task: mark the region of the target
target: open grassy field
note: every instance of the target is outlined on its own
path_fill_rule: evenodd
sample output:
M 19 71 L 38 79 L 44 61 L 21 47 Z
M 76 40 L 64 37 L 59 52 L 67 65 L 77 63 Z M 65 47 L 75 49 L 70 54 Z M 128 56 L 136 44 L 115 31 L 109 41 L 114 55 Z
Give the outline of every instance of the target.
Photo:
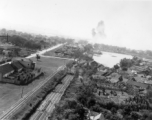
M 63 47 L 64 46 L 61 46 L 57 48 L 52 50 L 45 53 L 44 54 L 44 55 L 49 56 L 59 56 L 54 52 L 57 50 Z
M 57 56 L 55 52 L 56 51 L 50 51 L 48 52 L 47 52 L 43 55 L 50 56 Z
M 27 93 L 33 89 L 35 87 L 42 81 L 50 75 L 58 69 L 58 67 L 63 65 L 67 63 L 65 62 L 68 62 L 68 60 L 64 60 L 55 58 L 41 57 L 41 60 L 40 61 L 36 61 L 36 59 L 34 58 L 31 59 L 36 62 L 36 67 L 41 67 L 42 71 L 46 72 L 45 73 L 45 75 L 35 80 L 31 83 L 25 86 L 19 86 L 11 84 L 0 84 L 0 116 L 3 112 L 3 111 L 7 110 L 9 108 L 21 98 L 21 94 L 23 96 Z M 23 95 L 22 94 L 22 89 L 23 91 Z

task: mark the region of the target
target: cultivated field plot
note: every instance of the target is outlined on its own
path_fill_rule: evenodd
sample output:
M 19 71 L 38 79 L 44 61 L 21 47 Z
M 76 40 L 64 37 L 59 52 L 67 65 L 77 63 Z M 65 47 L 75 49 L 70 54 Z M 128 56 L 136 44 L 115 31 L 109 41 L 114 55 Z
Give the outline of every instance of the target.
M 31 59 L 36 62 L 36 67 L 41 67 L 42 71 L 46 72 L 45 73 L 45 75 L 40 77 L 41 78 L 36 79 L 32 82 L 29 84 L 25 86 L 19 86 L 11 84 L 1 84 L 0 82 L 0 116 L 3 112 L 3 111 L 7 110 L 9 108 L 15 103 L 23 96 L 29 92 L 38 85 L 41 81 L 45 80 L 45 78 L 46 78 L 58 69 L 58 67 L 63 65 L 67 63 L 65 62 L 68 62 L 68 60 L 64 60 L 55 58 L 51 58 L 41 57 L 42 58 L 38 61 L 34 58 Z

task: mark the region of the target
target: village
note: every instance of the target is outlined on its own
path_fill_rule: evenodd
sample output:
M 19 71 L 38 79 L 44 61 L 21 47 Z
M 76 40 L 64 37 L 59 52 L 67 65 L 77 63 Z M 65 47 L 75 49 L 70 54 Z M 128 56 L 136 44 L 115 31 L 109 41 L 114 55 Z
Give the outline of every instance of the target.
M 53 70 L 54 64 L 65 64 L 67 68 L 63 70 L 65 75 L 70 75 L 74 77 L 69 84 L 69 85 L 61 97 L 61 100 L 58 100 L 55 105 L 55 109 L 51 112 L 48 113 L 48 119 L 51 120 L 64 120 L 62 119 L 74 120 L 78 119 L 83 120 L 144 120 L 151 120 L 152 104 L 152 62 L 136 56 L 134 56 L 130 59 L 126 58 L 121 59 L 119 63 L 110 68 L 100 63 L 96 62 L 93 58 L 93 56 L 98 55 L 102 56 L 102 52 L 96 48 L 95 48 L 93 44 L 85 43 L 84 44 L 77 42 L 65 42 L 64 44 L 60 45 L 54 49 L 50 50 L 46 50 L 42 54 L 36 53 L 40 58 L 35 58 L 29 59 L 30 57 L 19 59 L 15 59 L 10 63 L 5 63 L 0 66 L 1 84 L 6 83 L 20 85 L 24 85 L 27 90 L 33 89 L 32 83 L 36 77 L 35 84 L 38 79 L 42 79 L 46 77 L 46 73 L 49 74 L 51 69 Z M 3 51 L 6 54 L 3 54 L 6 58 L 10 56 L 7 52 Z M 15 87 L 14 91 L 22 87 L 22 86 Z M 12 118 L 21 112 L 17 111 Z M 6 97 L 8 100 L 13 99 L 15 100 L 15 98 L 11 98 Z M 19 117 L 28 116 L 29 115 L 24 114 Z M 5 92 L 6 88 L 4 84 L 4 89 L 2 93 Z M 35 103 L 32 100 L 30 103 L 31 104 Z M 20 110 L 24 109 L 24 107 L 21 107 Z M 32 115 L 34 113 L 28 112 Z M 29 56 L 32 53 L 28 53 Z M 47 67 L 49 64 L 50 68 Z M 39 107 L 42 108 L 41 104 Z M 13 88 L 11 91 L 13 92 Z M 43 99 L 42 104 L 43 106 Z
M 62 118 L 70 120 L 74 120 L 74 118 L 80 119 L 83 116 L 83 120 L 142 120 L 151 120 L 152 100 L 152 95 L 151 97 L 152 91 L 152 63 L 148 61 L 144 61 L 143 59 L 136 57 L 131 58 L 133 59 L 127 59 L 125 58 L 111 68 L 105 66 L 94 61 L 91 56 L 94 54 L 93 46 L 89 45 L 81 46 L 75 44 L 73 45 L 66 45 L 54 51 L 53 51 L 55 56 L 60 56 L 70 58 L 74 58 L 74 62 L 73 65 L 68 65 L 69 71 L 77 76 L 71 86 L 67 90 L 67 91 L 55 111 L 52 119 L 60 120 Z M 76 111 L 81 108 L 72 108 L 71 104 L 76 104 L 82 106 L 85 112 L 86 111 L 85 115 L 77 114 L 73 111 Z M 67 110 L 69 109 L 69 112 L 63 112 Z M 72 103 L 67 103 L 70 101 Z M 86 48 L 90 47 L 90 49 Z M 64 109 L 64 111 L 60 110 Z
M 0 13 L 1 17 L 0 22 L 0 120 L 152 120 L 152 49 L 151 45 L 152 35 L 152 0 L 0 0 Z

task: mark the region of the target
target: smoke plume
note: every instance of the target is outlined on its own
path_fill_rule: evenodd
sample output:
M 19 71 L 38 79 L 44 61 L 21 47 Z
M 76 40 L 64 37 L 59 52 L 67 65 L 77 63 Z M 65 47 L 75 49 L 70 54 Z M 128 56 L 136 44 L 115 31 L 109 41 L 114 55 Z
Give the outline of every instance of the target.
M 105 35 L 104 31 L 105 29 L 104 22 L 102 21 L 100 21 L 97 26 L 96 28 L 97 34 L 102 35 L 100 36 Z
M 92 36 L 94 37 L 96 34 L 96 32 L 94 28 L 92 30 Z
M 102 21 L 98 22 L 97 27 L 93 28 L 92 31 L 92 35 L 93 39 L 92 42 L 95 43 L 101 43 L 103 39 L 104 40 L 106 37 L 105 32 L 105 28 L 104 21 L 100 20 Z

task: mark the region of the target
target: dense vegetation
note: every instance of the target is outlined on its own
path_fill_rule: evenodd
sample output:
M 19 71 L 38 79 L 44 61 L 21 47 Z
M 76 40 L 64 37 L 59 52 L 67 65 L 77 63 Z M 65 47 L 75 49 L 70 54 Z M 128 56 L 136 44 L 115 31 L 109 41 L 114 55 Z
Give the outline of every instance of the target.
M 99 66 L 94 64 L 90 64 L 91 60 L 89 61 L 85 60 L 85 56 L 86 54 L 81 54 L 83 53 L 79 51 L 75 51 L 74 57 L 77 58 L 76 62 L 75 73 L 75 77 L 68 89 L 66 91 L 60 103 L 56 105 L 56 108 L 54 112 L 50 118 L 50 120 L 89 120 L 88 116 L 91 111 L 98 113 L 102 113 L 102 116 L 105 118 L 102 120 L 151 120 L 152 117 L 151 112 L 152 107 L 149 101 L 151 97 L 151 92 L 148 92 L 147 96 L 141 96 L 138 94 L 133 94 L 133 97 L 129 97 L 123 100 L 125 101 L 121 102 L 116 102 L 116 100 L 109 99 L 106 97 L 102 97 L 97 94 L 102 94 L 98 92 L 96 92 L 100 89 L 106 94 L 105 90 L 107 89 L 111 90 L 112 94 L 114 94 L 114 85 L 117 89 L 117 91 L 119 91 L 126 94 L 130 94 L 127 92 L 122 92 L 122 88 L 126 87 L 125 89 L 126 91 L 131 90 L 132 94 L 134 88 L 131 89 L 132 86 L 126 85 L 128 84 L 123 85 L 123 82 L 119 81 L 119 83 L 115 84 L 112 83 L 107 81 L 106 80 L 108 76 L 103 77 L 99 79 L 98 80 L 93 78 L 92 75 L 96 73 Z M 122 59 L 120 62 L 120 67 L 128 69 L 130 67 L 135 64 L 138 65 L 141 63 L 141 60 L 136 57 L 132 58 L 134 59 Z M 113 68 L 107 68 L 109 72 L 110 71 L 113 71 Z M 71 68 L 73 64 L 68 64 L 67 68 L 68 67 Z M 114 68 L 119 69 L 119 67 L 117 64 Z M 79 62 L 82 60 L 86 61 L 84 63 Z M 87 54 L 91 52 L 88 50 Z M 108 88 L 106 88 L 102 86 L 106 86 Z
M 2 37 L 0 37 L 1 42 L 8 43 L 12 44 L 19 47 L 33 49 L 41 49 L 51 46 L 61 43 L 69 42 L 73 42 L 74 40 L 69 38 L 65 38 L 56 36 L 53 36 L 49 37 L 45 35 L 38 35 L 26 33 L 20 32 L 14 30 L 10 30 L 2 29 L 0 31 L 0 35 L 5 36 L 9 35 L 8 36 L 8 42 L 6 38 Z
M 8 41 L 6 41 L 6 38 L 0 38 L 1 41 L 6 42 L 8 42 L 21 47 L 26 47 L 30 49 L 38 49 L 45 48 L 51 45 L 55 45 L 59 43 L 64 43 L 66 42 L 73 43 L 74 39 L 61 37 L 55 36 L 51 36 L 49 37 L 45 35 L 38 35 L 26 33 L 20 32 L 14 30 L 10 30 L 2 29 L 0 31 L 0 35 L 9 35 L 9 37 Z M 133 50 L 123 47 L 114 46 L 110 45 L 100 44 L 94 44 L 94 47 L 95 49 L 110 52 L 114 52 L 118 53 L 127 54 L 135 56 L 142 57 L 150 59 L 152 58 L 152 51 L 148 50 L 144 51 L 140 50 Z M 79 43 L 82 44 L 86 44 L 89 43 L 85 40 L 80 40 Z

